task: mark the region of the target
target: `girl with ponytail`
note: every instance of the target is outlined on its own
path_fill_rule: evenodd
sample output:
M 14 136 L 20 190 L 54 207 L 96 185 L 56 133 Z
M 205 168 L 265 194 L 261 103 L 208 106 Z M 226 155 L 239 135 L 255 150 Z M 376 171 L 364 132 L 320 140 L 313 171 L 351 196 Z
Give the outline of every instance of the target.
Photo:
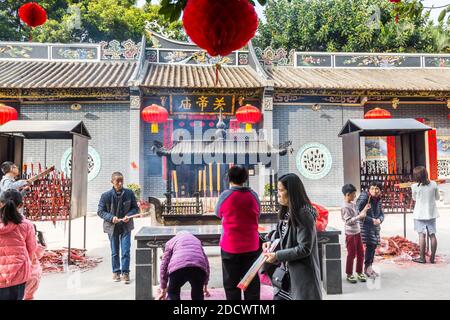
M 22 195 L 16 190 L 11 189 L 2 193 L 0 197 L 0 300 L 22 300 L 24 296 L 25 284 L 31 277 L 31 262 L 35 257 L 37 242 L 33 224 L 23 217 L 18 209 L 22 204 Z

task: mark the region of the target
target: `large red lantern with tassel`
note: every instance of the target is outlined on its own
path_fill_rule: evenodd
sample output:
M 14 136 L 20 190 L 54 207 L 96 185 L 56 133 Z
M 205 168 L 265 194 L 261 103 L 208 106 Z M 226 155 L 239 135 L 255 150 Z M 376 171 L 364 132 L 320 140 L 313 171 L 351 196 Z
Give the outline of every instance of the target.
M 44 9 L 38 4 L 34 2 L 30 2 L 25 4 L 20 7 L 18 13 L 21 20 L 26 24 L 32 28 L 34 28 L 41 25 L 45 23 L 47 19 L 47 15 L 45 9 Z
M 12 107 L 4 105 L 5 104 L 0 104 L 0 125 L 2 125 L 12 120 L 17 120 L 18 118 L 18 113 L 16 109 Z
M 247 0 L 229 0 L 225 1 L 209 0 L 188 0 L 185 8 L 183 12 L 183 25 L 186 33 L 195 44 L 207 51 L 210 56 L 227 56 L 233 51 L 244 47 L 255 35 L 258 25 L 258 18 L 254 6 Z
M 158 124 L 160 123 L 167 122 L 168 120 L 168 111 L 164 108 L 158 105 L 154 104 L 152 104 L 142 110 L 141 115 L 143 120 L 148 123 L 151 123 L 151 133 L 157 133 L 159 132 L 158 128 Z
M 246 125 L 245 130 L 247 132 L 251 132 L 252 128 L 252 124 L 255 124 L 261 121 L 262 115 L 260 110 L 256 107 L 249 104 L 246 104 L 238 109 L 236 112 L 236 118 L 238 122 L 247 124 Z

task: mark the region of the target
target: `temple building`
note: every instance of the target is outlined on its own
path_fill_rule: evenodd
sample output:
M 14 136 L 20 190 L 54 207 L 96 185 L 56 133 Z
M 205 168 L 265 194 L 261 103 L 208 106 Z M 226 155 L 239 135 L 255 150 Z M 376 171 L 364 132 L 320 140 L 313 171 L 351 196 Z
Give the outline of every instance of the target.
M 163 149 L 178 155 L 195 153 L 187 142 L 207 137 L 210 131 L 212 140 L 217 139 L 217 130 L 225 130 L 226 140 L 231 136 L 260 152 L 287 150 L 276 162 L 276 177 L 290 171 L 299 174 L 314 202 L 327 206 L 338 206 L 341 202 L 341 187 L 344 182 L 342 140 L 337 136 L 348 119 L 362 119 L 371 109 L 380 108 L 386 117 L 417 119 L 436 130 L 438 177 L 450 179 L 450 55 L 438 54 L 318 53 L 254 48 L 250 42 L 246 48 L 219 59 L 209 57 L 193 44 L 174 41 L 152 31 L 149 42 L 144 38 L 137 44 L 130 41 L 93 44 L 70 44 L 0 43 L 0 103 L 16 108 L 22 120 L 82 120 L 90 132 L 88 210 L 95 211 L 101 193 L 110 187 L 111 172 L 120 171 L 125 175 L 125 184 L 139 184 L 143 197 L 165 197 L 167 182 L 167 161 L 154 150 Z M 206 162 L 190 163 L 181 162 L 169 175 L 177 197 L 193 198 L 197 192 L 208 192 L 208 197 L 216 197 L 227 185 L 225 177 L 228 161 L 213 167 Z M 24 148 L 24 162 L 56 167 L 70 173 L 70 142 L 43 140 L 26 142 Z M 362 141 L 366 165 L 375 165 L 388 172 L 388 139 L 383 137 L 367 137 Z M 250 184 L 263 198 L 272 173 L 259 161 L 243 160 L 250 170 Z M 151 105 L 162 107 L 169 115 L 162 123 L 146 123 L 142 117 L 142 110 Z M 252 123 L 239 120 L 236 113 L 247 105 L 256 107 L 260 121 Z M 252 140 L 268 142 L 252 144 Z

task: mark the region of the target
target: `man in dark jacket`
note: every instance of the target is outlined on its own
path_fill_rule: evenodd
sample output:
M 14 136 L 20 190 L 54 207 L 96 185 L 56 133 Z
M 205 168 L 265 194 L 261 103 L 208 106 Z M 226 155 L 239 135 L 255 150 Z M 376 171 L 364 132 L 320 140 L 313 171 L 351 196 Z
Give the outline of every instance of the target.
M 123 188 L 124 176 L 119 172 L 113 172 L 111 180 L 113 187 L 110 191 L 103 193 L 100 200 L 97 214 L 104 220 L 103 225 L 104 232 L 108 234 L 111 246 L 112 265 L 113 273 L 113 280 L 117 282 L 123 280 L 126 285 L 130 283 L 129 273 L 131 238 L 131 232 L 134 228 L 133 220 L 128 217 L 137 214 L 139 210 L 135 196 L 132 190 Z

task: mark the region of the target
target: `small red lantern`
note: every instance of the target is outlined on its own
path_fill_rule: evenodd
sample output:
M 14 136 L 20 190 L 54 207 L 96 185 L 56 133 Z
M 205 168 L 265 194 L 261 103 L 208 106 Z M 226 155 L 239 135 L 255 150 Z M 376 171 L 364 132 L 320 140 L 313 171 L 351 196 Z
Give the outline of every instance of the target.
M 389 2 L 394 3 L 398 3 L 402 1 L 400 0 L 389 0 Z
M 0 125 L 2 125 L 12 120 L 17 120 L 18 118 L 18 113 L 16 109 L 12 107 L 4 105 L 5 104 L 0 104 Z
M 18 13 L 21 20 L 26 24 L 32 28 L 39 26 L 45 23 L 47 19 L 47 15 L 45 9 L 44 9 L 38 4 L 34 2 L 30 2 L 23 5 L 19 8 Z
M 246 105 L 239 108 L 236 112 L 236 118 L 238 122 L 242 123 L 246 123 L 245 131 L 247 132 L 251 132 L 252 128 L 252 124 L 255 124 L 261 121 L 262 115 L 260 110 L 256 107 L 249 104 L 246 104 Z
M 388 119 L 392 118 L 392 116 L 390 112 L 384 109 L 382 109 L 378 107 L 376 107 L 376 108 L 369 111 L 364 115 L 364 119 Z
M 160 123 L 167 122 L 168 120 L 168 111 L 164 108 L 158 105 L 154 104 L 151 105 L 143 109 L 141 113 L 142 119 L 146 122 L 151 123 L 151 133 L 157 133 L 159 132 L 158 128 L 158 124 Z
M 229 0 L 225 1 L 209 0 L 188 0 L 185 8 L 183 12 L 183 25 L 186 33 L 195 44 L 206 51 L 212 56 L 227 56 L 233 51 L 244 47 L 255 35 L 258 25 L 258 18 L 254 6 L 247 0 Z

